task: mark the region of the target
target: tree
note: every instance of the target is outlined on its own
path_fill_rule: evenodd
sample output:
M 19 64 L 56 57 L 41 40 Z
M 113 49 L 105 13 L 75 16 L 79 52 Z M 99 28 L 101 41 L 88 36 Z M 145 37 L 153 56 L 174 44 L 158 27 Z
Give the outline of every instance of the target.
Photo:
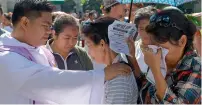
M 65 0 L 64 4 L 61 5 L 61 10 L 68 13 L 73 12 L 75 12 L 75 8 L 76 4 L 74 1 L 75 0 Z
M 102 0 L 81 0 L 81 2 L 83 6 L 83 11 L 90 10 L 94 10 L 98 12 L 99 13 L 101 13 L 100 7 L 102 3 Z
M 84 5 L 85 4 L 87 0 L 81 0 L 81 5 Z

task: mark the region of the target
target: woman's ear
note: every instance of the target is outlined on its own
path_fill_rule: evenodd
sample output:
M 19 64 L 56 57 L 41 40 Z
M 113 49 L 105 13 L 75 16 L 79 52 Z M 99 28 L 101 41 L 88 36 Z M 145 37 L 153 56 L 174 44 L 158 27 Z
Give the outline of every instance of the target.
M 104 40 L 102 39 L 101 38 L 100 45 L 103 47 L 105 47 L 106 44 Z
M 104 40 L 102 39 L 101 38 L 100 45 L 103 51 L 107 51 L 108 50 L 107 47 L 108 46 Z
M 52 30 L 52 35 L 54 40 L 56 40 L 58 37 L 56 34 L 55 30 Z
M 187 39 L 186 35 L 182 35 L 179 41 L 179 46 L 183 47 L 186 46 L 187 40 Z

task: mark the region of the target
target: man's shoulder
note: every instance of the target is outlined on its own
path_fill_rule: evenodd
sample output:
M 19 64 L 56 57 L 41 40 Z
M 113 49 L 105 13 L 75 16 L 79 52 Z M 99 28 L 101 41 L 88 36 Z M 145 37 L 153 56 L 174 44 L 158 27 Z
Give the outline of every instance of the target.
M 26 58 L 19 54 L 14 52 L 4 51 L 2 52 L 0 52 L 0 66 L 3 66 L 8 68 L 12 67 L 16 67 L 16 70 L 19 66 L 19 68 L 28 64 L 29 65 L 30 63 L 30 66 L 32 62 L 31 62 Z

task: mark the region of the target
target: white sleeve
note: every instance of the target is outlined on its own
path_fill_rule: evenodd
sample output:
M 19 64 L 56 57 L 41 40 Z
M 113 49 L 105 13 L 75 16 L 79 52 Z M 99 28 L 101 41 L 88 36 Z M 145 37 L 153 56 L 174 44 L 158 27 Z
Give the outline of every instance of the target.
M 56 68 L 53 68 L 34 63 L 19 55 L 14 53 L 10 53 L 3 56 L 4 57 L 0 56 L 0 77 L 1 77 L 5 78 L 8 83 L 2 84 L 0 84 L 5 86 L 6 87 L 10 87 L 4 90 L 7 91 L 16 91 L 16 90 L 22 95 L 31 99 L 36 100 L 37 100 L 48 103 L 69 104 L 87 104 L 91 103 L 91 97 L 96 97 L 100 97 L 101 94 L 96 94 L 92 91 L 99 89 L 104 90 L 104 88 L 100 88 L 104 86 L 104 71 L 102 70 L 84 71 L 62 71 Z M 99 102 L 99 98 L 98 99 Z

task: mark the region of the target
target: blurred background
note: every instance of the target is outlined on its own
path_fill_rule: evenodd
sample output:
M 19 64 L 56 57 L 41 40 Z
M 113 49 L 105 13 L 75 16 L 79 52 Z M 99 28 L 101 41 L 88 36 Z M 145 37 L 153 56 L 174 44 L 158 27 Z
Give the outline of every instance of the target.
M 85 12 L 94 10 L 94 11 L 98 12 L 98 15 L 102 14 L 101 13 L 100 7 L 102 3 L 102 0 L 47 0 L 53 3 L 55 5 L 56 11 L 63 11 L 67 13 L 75 15 L 77 18 L 81 18 L 81 17 Z M 200 12 L 201 12 L 201 0 L 195 0 L 195 1 L 183 4 L 177 7 L 179 8 L 187 14 L 195 13 Z M 3 9 L 4 12 L 12 12 L 14 7 L 14 5 L 17 0 L 0 0 L 0 5 Z M 162 8 L 167 5 L 159 4 L 144 4 L 145 6 L 148 5 L 153 5 L 160 9 L 161 8 Z

